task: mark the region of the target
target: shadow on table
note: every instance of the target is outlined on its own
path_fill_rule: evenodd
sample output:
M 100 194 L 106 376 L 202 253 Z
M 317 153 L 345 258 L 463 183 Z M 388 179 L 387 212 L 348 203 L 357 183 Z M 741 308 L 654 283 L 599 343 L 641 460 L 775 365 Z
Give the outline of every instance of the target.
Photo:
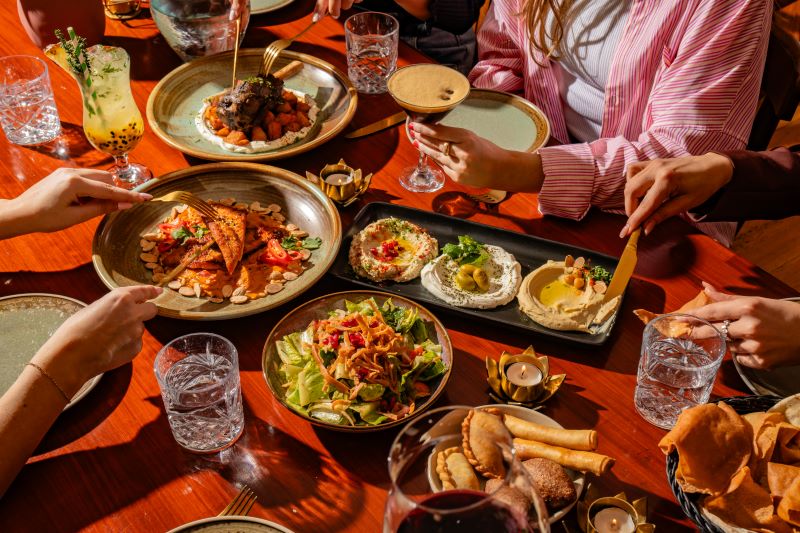
M 81 166 L 90 167 L 109 165 L 113 162 L 113 158 L 109 155 L 96 150 L 87 140 L 81 125 L 61 121 L 61 134 L 51 142 L 36 145 L 26 147 L 48 157 L 64 161 L 70 160 Z
M 357 476 L 360 480 L 388 491 L 390 484 L 388 470 L 384 468 L 365 468 L 365 465 L 385 465 L 391 445 L 400 428 L 357 434 L 334 431 L 314 426 L 313 430 L 324 447 L 336 462 L 347 472 Z
M 130 75 L 132 80 L 148 80 L 157 81 L 161 79 L 168 73 L 183 64 L 181 60 L 168 44 L 161 34 L 157 33 L 151 38 L 136 38 L 120 36 L 105 37 L 108 44 L 124 48 L 131 58 L 131 71 Z
M 341 530 L 353 521 L 354 514 L 360 512 L 363 489 L 361 482 L 328 457 L 322 456 L 315 450 L 257 417 L 245 402 L 245 429 L 239 441 L 231 447 L 216 454 L 202 455 L 185 451 L 174 441 L 160 397 L 154 396 L 145 400 L 158 408 L 157 417 L 145 424 L 132 439 L 119 444 L 58 455 L 33 462 L 25 467 L 2 501 L 5 509 L 15 509 L 24 500 L 35 498 L 68 507 L 72 498 L 79 499 L 84 511 L 80 519 L 73 513 L 61 512 L 59 527 L 64 530 L 79 530 L 129 505 L 177 479 L 183 479 L 189 489 L 202 485 L 202 474 L 211 469 L 234 485 L 247 484 L 259 497 L 257 504 L 265 509 L 272 519 L 292 524 L 298 532 L 312 530 L 315 524 L 325 524 L 332 530 Z M 56 469 L 96 491 L 102 491 L 102 497 L 87 499 L 84 490 L 77 490 L 67 495 L 54 493 L 59 488 L 41 482 L 43 473 Z M 83 467 L 87 464 L 102 465 L 97 479 L 87 479 Z M 36 524 L 48 516 L 31 517 L 31 530 L 45 530 Z M 124 491 L 104 490 L 120 482 L 127 484 Z M 209 516 L 218 513 L 221 509 L 209 509 Z
M 85 435 L 94 429 L 110 415 L 122 401 L 130 385 L 132 376 L 132 364 L 128 363 L 119 368 L 105 373 L 96 387 L 85 397 L 69 409 L 61 414 L 45 436 L 35 451 L 34 456 L 55 450 Z
M 736 390 L 741 391 L 748 391 L 749 389 L 737 371 L 734 363 L 732 359 L 725 359 L 723 362 L 717 375 L 717 382 Z

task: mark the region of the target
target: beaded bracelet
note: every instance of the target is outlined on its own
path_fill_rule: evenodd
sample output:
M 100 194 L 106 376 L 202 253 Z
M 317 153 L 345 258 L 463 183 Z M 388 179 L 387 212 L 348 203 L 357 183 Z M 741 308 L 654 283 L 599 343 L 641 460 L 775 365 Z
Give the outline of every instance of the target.
M 57 382 L 53 377 L 37 364 L 32 362 L 28 362 L 26 366 L 31 366 L 35 368 L 55 386 L 61 394 L 68 404 L 69 404 L 71 400 L 61 386 Z

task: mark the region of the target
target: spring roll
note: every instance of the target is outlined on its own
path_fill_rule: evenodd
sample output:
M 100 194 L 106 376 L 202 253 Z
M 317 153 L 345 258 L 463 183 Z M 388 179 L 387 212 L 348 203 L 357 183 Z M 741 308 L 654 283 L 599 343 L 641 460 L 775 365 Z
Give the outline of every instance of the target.
M 514 437 L 562 447 L 574 450 L 592 451 L 597 449 L 597 432 L 593 430 L 569 430 L 541 425 L 506 414 L 503 418 L 504 424 Z
M 597 475 L 601 475 L 607 472 L 614 463 L 614 459 L 594 452 L 573 450 L 557 446 L 553 446 L 530 440 L 515 438 L 513 444 L 517 458 L 521 461 L 538 457 L 551 460 L 567 468 L 584 472 L 591 472 Z

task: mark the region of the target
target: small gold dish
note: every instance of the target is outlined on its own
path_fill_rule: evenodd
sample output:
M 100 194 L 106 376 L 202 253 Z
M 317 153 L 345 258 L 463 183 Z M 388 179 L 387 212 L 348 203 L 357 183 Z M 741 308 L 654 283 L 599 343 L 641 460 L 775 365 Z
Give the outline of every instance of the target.
M 647 522 L 647 501 L 645 497 L 629 502 L 624 492 L 620 493 L 613 497 L 600 497 L 599 490 L 591 484 L 587 487 L 584 497 L 577 505 L 577 514 L 578 524 L 582 531 L 589 533 L 598 533 L 598 529 L 602 531 L 614 530 L 625 531 L 633 530 L 637 533 L 654 533 L 655 525 Z M 597 516 L 604 512 L 609 513 L 605 510 L 611 508 L 614 518 Z M 609 518 L 615 522 L 609 526 Z
M 545 402 L 555 393 L 566 378 L 565 374 L 549 375 L 549 362 L 546 356 L 537 356 L 533 348 L 529 346 L 523 353 L 515 355 L 504 352 L 501 355 L 499 362 L 489 357 L 486 358 L 487 380 L 491 390 L 490 396 L 498 402 L 521 405 L 528 407 Z M 509 371 L 515 366 L 521 366 L 517 363 L 523 363 L 530 366 L 522 368 L 531 368 L 534 372 L 538 371 L 539 379 L 530 380 L 530 384 L 521 384 L 525 379 L 525 372 L 509 379 Z
M 350 205 L 363 193 L 368 189 L 372 177 L 372 173 L 363 176 L 361 169 L 354 169 L 346 164 L 341 158 L 338 163 L 325 165 L 318 176 L 307 171 L 306 176 L 308 180 L 315 184 L 332 200 L 343 207 Z

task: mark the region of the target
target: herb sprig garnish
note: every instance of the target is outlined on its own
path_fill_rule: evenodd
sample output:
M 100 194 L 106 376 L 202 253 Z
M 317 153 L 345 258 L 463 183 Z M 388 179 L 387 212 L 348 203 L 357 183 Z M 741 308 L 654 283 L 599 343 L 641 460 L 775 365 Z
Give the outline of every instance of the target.
M 91 69 L 91 65 L 87 50 L 87 46 L 85 38 L 78 36 L 72 27 L 68 27 L 67 32 L 69 36 L 69 40 L 65 38 L 60 29 L 55 29 L 55 34 L 67 57 L 67 61 L 74 74 L 82 81 L 91 97 L 92 101 L 96 103 L 97 99 L 97 95 L 92 86 Z M 90 116 L 96 114 L 98 109 L 84 97 L 84 104 Z

